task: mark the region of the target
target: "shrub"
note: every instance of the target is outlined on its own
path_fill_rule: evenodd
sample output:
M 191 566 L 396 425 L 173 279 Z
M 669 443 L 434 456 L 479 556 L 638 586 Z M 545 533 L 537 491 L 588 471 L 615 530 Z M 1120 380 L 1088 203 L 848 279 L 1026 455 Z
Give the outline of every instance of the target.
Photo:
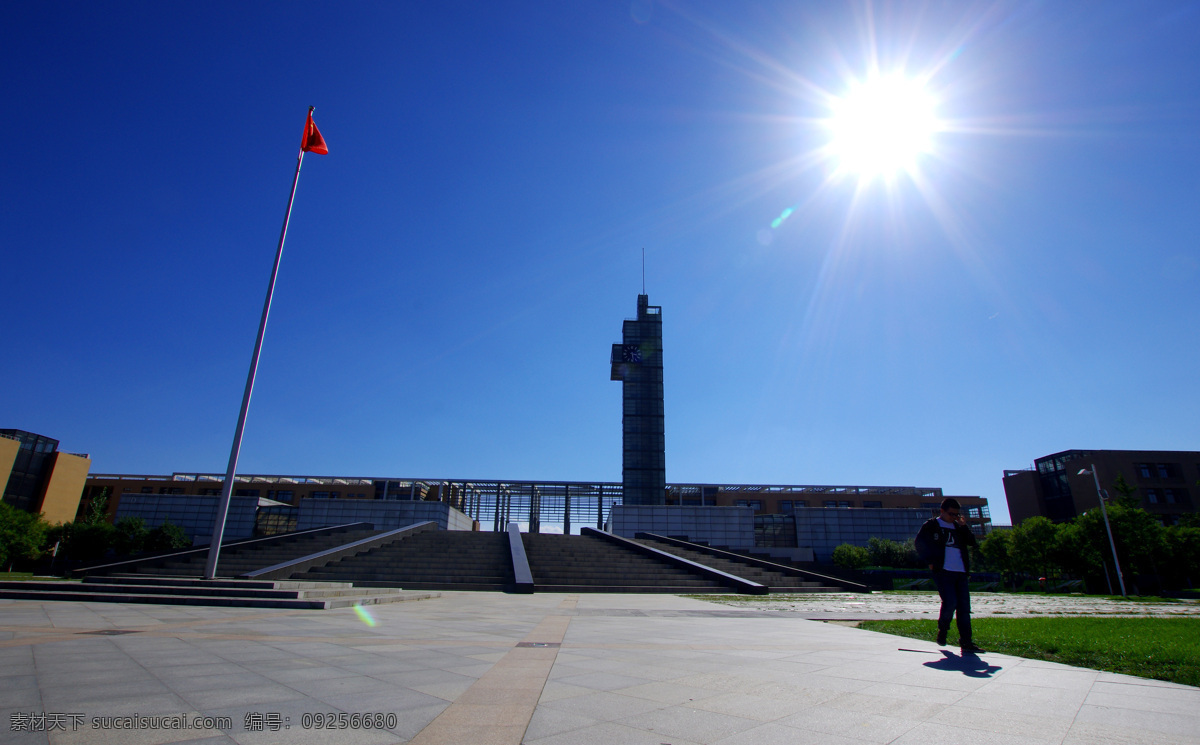
M 46 533 L 49 526 L 39 514 L 30 513 L 0 501 L 0 566 L 11 566 L 14 561 L 37 559 L 45 543 Z
M 176 550 L 186 548 L 193 544 L 181 527 L 166 520 L 161 526 L 149 532 L 145 540 L 145 550 L 152 551 Z
M 868 564 L 870 560 L 870 556 L 866 548 L 851 544 L 845 543 L 836 547 L 832 554 L 832 559 L 835 564 L 847 569 L 858 569 Z
M 113 547 L 118 555 L 123 556 L 140 553 L 145 550 L 145 544 L 150 532 L 145 526 L 143 518 L 138 517 L 126 517 L 118 521 L 114 526 Z
M 874 566 L 898 568 L 918 568 L 922 566 L 917 556 L 912 540 L 905 542 L 896 541 L 875 537 L 871 537 L 868 542 L 867 550 L 869 555 L 869 563 Z

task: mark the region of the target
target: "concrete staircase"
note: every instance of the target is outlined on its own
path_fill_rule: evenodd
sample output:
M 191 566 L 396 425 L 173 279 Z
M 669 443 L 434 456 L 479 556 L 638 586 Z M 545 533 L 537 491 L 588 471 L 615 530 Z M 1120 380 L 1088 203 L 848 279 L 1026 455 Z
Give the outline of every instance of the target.
M 512 590 L 515 582 L 508 536 L 504 533 L 434 530 L 409 536 L 292 576 L 294 580 L 351 581 L 358 587 L 402 587 L 412 590 Z
M 522 534 L 522 538 L 537 592 L 633 592 L 656 593 L 724 593 L 732 591 L 716 580 L 704 577 L 668 562 L 589 535 Z
M 787 593 L 791 594 L 812 593 L 845 592 L 847 588 L 818 580 L 811 576 L 797 576 L 797 571 L 793 568 L 780 565 L 777 569 L 767 566 L 770 562 L 725 551 L 709 549 L 703 546 L 689 547 L 679 540 L 665 541 L 647 537 L 635 538 L 638 543 L 658 549 L 729 574 L 767 586 L 770 593 Z
M 81 581 L 25 582 L 0 582 L 0 598 L 18 600 L 105 602 L 291 609 L 325 609 L 406 601 L 437 597 L 438 593 L 403 591 L 396 589 L 373 589 L 355 588 L 351 583 L 233 580 L 206 580 L 185 578 L 159 578 L 125 575 L 90 576 Z
M 370 536 L 380 532 L 366 528 L 335 528 L 325 531 L 311 532 L 295 535 L 285 535 L 249 542 L 242 542 L 222 546 L 216 573 L 218 577 L 234 577 L 259 569 L 312 554 Z M 123 572 L 151 576 L 184 577 L 203 578 L 207 557 L 207 549 L 167 556 L 158 561 L 140 563 Z

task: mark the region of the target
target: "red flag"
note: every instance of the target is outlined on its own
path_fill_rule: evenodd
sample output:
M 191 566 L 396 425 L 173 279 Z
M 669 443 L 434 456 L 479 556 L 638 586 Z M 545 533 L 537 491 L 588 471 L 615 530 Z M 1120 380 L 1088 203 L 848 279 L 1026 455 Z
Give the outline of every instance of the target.
M 301 150 L 307 152 L 312 152 L 318 154 L 328 154 L 328 148 L 312 117 L 312 111 L 310 110 L 305 127 L 302 143 Z

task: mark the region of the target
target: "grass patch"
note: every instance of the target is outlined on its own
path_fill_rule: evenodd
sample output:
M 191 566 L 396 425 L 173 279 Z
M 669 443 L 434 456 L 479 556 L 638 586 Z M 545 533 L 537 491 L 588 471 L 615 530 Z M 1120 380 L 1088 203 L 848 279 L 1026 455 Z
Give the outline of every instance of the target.
M 31 573 L 23 572 L 0 572 L 0 581 L 69 581 L 64 578 L 55 576 L 35 576 Z
M 1200 618 L 980 618 L 971 620 L 975 642 L 989 651 L 1200 687 Z M 930 641 L 936 641 L 936 619 L 863 621 L 860 628 Z M 957 630 L 951 628 L 950 644 L 957 645 Z

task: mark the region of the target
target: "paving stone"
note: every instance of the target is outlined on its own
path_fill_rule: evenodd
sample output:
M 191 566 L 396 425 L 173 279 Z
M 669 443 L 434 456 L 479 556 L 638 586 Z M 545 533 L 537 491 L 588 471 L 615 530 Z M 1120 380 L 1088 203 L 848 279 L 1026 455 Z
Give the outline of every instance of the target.
M 579 729 L 599 725 L 600 721 L 584 716 L 542 707 L 536 710 L 531 718 L 524 737 L 526 741 L 533 740 Z
M 758 726 L 761 722 L 751 719 L 682 706 L 672 706 L 621 719 L 618 723 L 631 727 L 661 734 L 673 738 L 679 737 L 701 743 L 710 743 L 733 734 Z
M 647 699 L 607 692 L 594 692 L 589 694 L 542 703 L 544 707 L 559 711 L 566 712 L 595 719 L 599 721 L 612 721 L 662 708 L 665 704 Z
M 804 730 L 776 723 L 767 723 L 714 741 L 713 745 L 863 745 L 864 741 L 830 733 Z
M 525 745 L 662 745 L 665 741 L 662 734 L 611 722 L 604 722 L 593 727 L 574 730 L 542 738 L 525 740 Z M 673 736 L 669 741 L 670 745 L 702 745 L 699 742 Z
M 920 724 L 910 719 L 878 715 L 871 713 L 854 711 L 823 705 L 807 708 L 796 714 L 780 719 L 777 723 L 807 731 L 812 731 L 847 737 L 858 740 L 879 743 L 890 743 Z

